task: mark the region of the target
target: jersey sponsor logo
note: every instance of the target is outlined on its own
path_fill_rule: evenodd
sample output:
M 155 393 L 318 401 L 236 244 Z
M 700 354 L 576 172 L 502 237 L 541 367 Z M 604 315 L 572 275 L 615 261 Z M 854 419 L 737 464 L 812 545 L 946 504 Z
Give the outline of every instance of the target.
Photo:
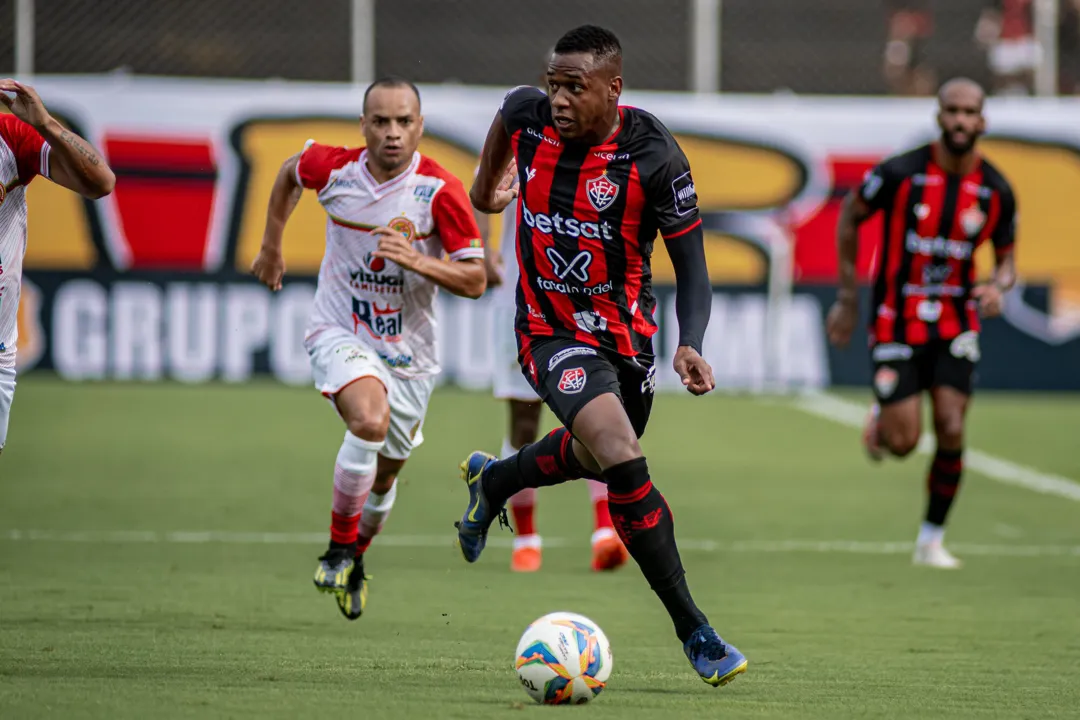
M 971 242 L 964 240 L 952 240 L 941 237 L 929 238 L 922 237 L 914 231 L 909 231 L 905 240 L 905 248 L 909 253 L 931 257 L 967 260 L 972 256 L 973 246 Z
M 384 271 L 386 266 L 386 262 L 384 258 L 374 257 L 374 251 L 370 251 L 364 255 L 363 261 L 367 268 L 376 273 L 380 273 Z
M 649 367 L 644 381 L 642 382 L 641 389 L 642 394 L 647 395 L 655 393 L 656 383 L 656 366 L 654 365 Z
M 922 277 L 922 281 L 924 285 L 931 285 L 942 284 L 948 281 L 952 275 L 952 266 L 947 264 L 945 265 L 930 265 L 923 268 Z
M 865 175 L 861 191 L 862 198 L 866 201 L 872 201 L 881 189 L 883 185 L 883 180 L 880 174 L 876 171 L 869 171 Z
M 427 185 L 415 187 L 413 195 L 414 199 L 420 202 L 426 203 L 430 203 L 434 196 L 435 192 L 435 188 L 432 186 L 425 186 Z
M 939 320 L 942 313 L 943 306 L 941 300 L 931 300 L 927 299 L 919 302 L 916 307 L 916 315 L 919 320 L 928 323 L 935 323 Z
M 903 360 L 909 360 L 913 355 L 913 350 L 911 346 L 905 344 L 895 343 L 882 343 L 874 347 L 872 351 L 872 359 L 876 362 L 883 362 Z
M 581 221 L 574 217 L 564 218 L 558 213 L 550 216 L 543 213 L 533 213 L 527 206 L 522 205 L 522 218 L 527 226 L 548 235 L 558 235 L 572 239 L 581 238 L 614 241 L 614 237 L 609 223 L 605 221 L 600 223 Z
M 570 262 L 553 247 L 548 247 L 545 254 L 552 264 L 554 272 L 559 280 L 564 280 L 569 275 L 583 283 L 588 282 L 589 278 L 587 270 L 592 261 L 592 255 L 587 251 L 580 251 Z
M 580 346 L 576 346 L 559 351 L 550 358 L 548 364 L 548 372 L 552 371 L 555 367 L 565 360 L 570 357 L 585 355 L 593 356 L 597 356 L 597 351 L 590 347 Z
M 874 378 L 874 386 L 879 396 L 884 399 L 890 397 L 895 391 L 897 387 L 899 379 L 899 373 L 896 369 L 889 367 L 879 367 L 875 373 Z
M 955 357 L 961 359 L 966 359 L 973 363 L 977 363 L 981 357 L 978 332 L 973 331 L 966 331 L 954 338 L 950 346 L 950 353 Z
M 614 161 L 629 160 L 631 157 L 630 153 L 621 153 L 601 152 L 597 151 L 592 153 L 595 157 L 609 162 Z
M 697 202 L 696 187 L 689 171 L 674 179 L 671 185 L 674 198 L 674 205 L 676 213 L 680 216 L 684 216 L 691 213 L 697 206 Z
M 536 138 L 555 147 L 561 147 L 562 143 L 558 140 L 550 137 L 545 134 L 530 127 L 526 128 L 527 135 L 528 134 Z
M 401 294 L 404 283 L 404 275 L 395 268 L 387 272 L 389 266 L 385 258 L 374 257 L 374 251 L 368 251 L 362 260 L 364 267 L 349 272 L 351 288 L 358 291 L 380 294 Z
M 925 220 L 930 214 L 931 210 L 929 205 L 925 203 L 916 203 L 913 208 L 913 213 L 918 220 Z
M 593 311 L 580 311 L 572 315 L 578 328 L 588 333 L 605 332 L 608 328 L 608 320 L 599 314 Z
M 565 394 L 576 394 L 581 392 L 585 386 L 587 376 L 585 370 L 581 367 L 567 369 L 563 371 L 558 384 L 559 391 Z
M 354 324 L 353 332 L 357 334 L 362 327 L 374 338 L 392 342 L 400 339 L 402 328 L 401 307 L 380 307 L 375 303 L 353 297 L 352 304 L 352 317 Z
M 586 181 L 585 184 L 586 193 L 591 205 L 600 213 L 612 205 L 619 193 L 619 185 L 611 181 L 608 177 L 606 171 L 600 175 Z
M 972 236 L 978 233 L 983 227 L 987 219 L 986 215 L 978 206 L 972 206 L 961 212 L 959 218 L 960 224 L 966 235 Z

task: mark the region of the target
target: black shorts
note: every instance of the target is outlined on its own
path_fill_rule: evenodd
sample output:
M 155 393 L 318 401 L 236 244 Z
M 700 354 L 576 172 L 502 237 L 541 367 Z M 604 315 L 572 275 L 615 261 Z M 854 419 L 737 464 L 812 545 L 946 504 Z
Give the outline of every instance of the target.
M 974 388 L 976 366 L 979 359 L 978 333 L 966 332 L 951 340 L 933 340 L 923 345 L 913 346 L 896 343 L 883 343 L 873 346 L 871 353 L 873 368 L 873 391 L 879 403 L 885 405 L 898 402 L 926 390 L 938 387 L 949 387 L 970 396 Z
M 603 394 L 612 393 L 619 397 L 637 436 L 641 437 L 649 420 L 655 387 L 655 368 L 651 344 L 634 359 L 611 351 L 592 347 L 572 339 L 555 337 L 524 338 L 518 334 L 519 360 L 526 379 L 547 406 L 564 426 L 572 431 L 575 417 L 588 402 Z

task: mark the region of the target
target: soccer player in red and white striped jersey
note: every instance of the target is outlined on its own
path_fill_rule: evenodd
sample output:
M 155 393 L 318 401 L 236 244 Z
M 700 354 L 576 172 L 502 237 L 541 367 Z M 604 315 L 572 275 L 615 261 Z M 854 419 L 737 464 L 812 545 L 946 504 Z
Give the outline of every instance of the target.
M 954 79 L 941 86 L 938 119 L 942 135 L 934 142 L 888 159 L 869 172 L 861 187 L 847 197 L 838 224 L 841 282 L 838 299 L 828 315 L 828 333 L 833 344 L 846 346 L 857 321 L 858 311 L 855 265 L 859 225 L 878 211 L 884 212 L 884 240 L 878 262 L 869 326 L 876 401 L 871 410 L 863 438 L 869 455 L 877 461 L 886 452 L 899 458 L 916 449 L 921 433 L 921 393 L 931 393 L 937 449 L 928 474 L 928 503 L 913 559 L 916 564 L 944 568 L 959 568 L 960 562 L 943 547 L 944 525 L 961 480 L 965 415 L 974 384 L 974 373 L 979 357 L 980 318 L 1000 314 L 1003 293 L 1015 283 L 1014 250 L 1016 203 L 1011 187 L 999 170 L 977 152 L 976 143 L 985 130 L 983 89 L 971 80 Z M 993 243 L 997 266 L 991 283 L 975 283 L 974 252 L 984 242 Z
M 49 112 L 33 87 L 8 78 L 0 82 L 0 100 L 10 113 L 0 114 L 0 453 L 5 444 L 14 392 L 18 310 L 20 293 L 22 264 L 27 244 L 28 214 L 25 189 L 35 177 L 40 176 L 90 199 L 96 199 L 111 193 L 116 179 L 101 155 L 89 142 L 62 126 Z

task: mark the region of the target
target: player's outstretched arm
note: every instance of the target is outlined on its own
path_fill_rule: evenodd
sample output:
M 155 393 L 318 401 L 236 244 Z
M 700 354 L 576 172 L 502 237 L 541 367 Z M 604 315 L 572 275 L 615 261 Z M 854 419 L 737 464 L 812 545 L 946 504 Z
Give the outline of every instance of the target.
M 30 125 L 50 144 L 48 176 L 50 180 L 89 199 L 98 199 L 111 193 L 115 185 L 115 176 L 100 153 L 87 141 L 64 127 L 50 114 L 34 88 L 9 78 L 0 80 L 0 100 L 16 117 Z
M 839 257 L 839 287 L 836 301 L 830 310 L 827 319 L 827 332 L 830 342 L 839 347 L 844 347 L 849 343 L 858 319 L 858 293 L 856 273 L 856 264 L 858 244 L 858 228 L 872 213 L 872 208 L 854 191 L 848 194 L 843 202 L 837 226 L 837 246 Z
M 704 335 L 711 314 L 712 290 L 705 257 L 703 230 L 699 222 L 688 231 L 673 238 L 665 238 L 665 243 L 675 271 L 676 279 L 676 312 L 679 328 L 679 343 L 674 361 L 674 368 L 689 391 L 695 395 L 702 395 L 714 389 L 715 383 L 712 369 L 701 355 Z
M 391 261 L 403 268 L 416 273 L 452 293 L 459 296 L 476 299 L 482 296 L 486 288 L 486 272 L 483 259 L 474 257 L 458 260 L 447 260 L 430 256 L 418 251 L 406 237 L 389 227 L 378 227 L 371 233 L 379 237 L 379 245 L 373 256 Z
M 470 192 L 470 201 L 474 208 L 483 213 L 492 214 L 502 212 L 518 195 L 518 189 L 515 183 L 517 172 L 516 163 L 511 162 L 512 149 L 510 139 L 505 127 L 501 112 L 497 112 L 489 129 L 481 155 L 479 168 Z
M 273 185 L 268 205 L 266 224 L 260 250 L 252 265 L 252 273 L 264 284 L 272 290 L 276 291 L 281 289 L 285 266 L 282 252 L 284 231 L 287 222 L 300 199 L 303 189 L 297 177 L 297 166 L 300 156 L 298 152 L 286 160 L 281 167 Z

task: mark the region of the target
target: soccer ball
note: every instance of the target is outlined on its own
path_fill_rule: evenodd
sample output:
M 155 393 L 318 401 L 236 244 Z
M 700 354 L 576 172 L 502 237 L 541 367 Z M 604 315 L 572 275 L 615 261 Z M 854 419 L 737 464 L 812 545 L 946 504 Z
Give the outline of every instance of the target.
M 582 704 L 590 701 L 603 690 L 612 669 L 612 651 L 606 636 L 596 623 L 581 615 L 567 612 L 556 612 L 541 617 L 527 627 L 517 646 L 515 666 L 521 684 L 528 694 L 540 704 Z

